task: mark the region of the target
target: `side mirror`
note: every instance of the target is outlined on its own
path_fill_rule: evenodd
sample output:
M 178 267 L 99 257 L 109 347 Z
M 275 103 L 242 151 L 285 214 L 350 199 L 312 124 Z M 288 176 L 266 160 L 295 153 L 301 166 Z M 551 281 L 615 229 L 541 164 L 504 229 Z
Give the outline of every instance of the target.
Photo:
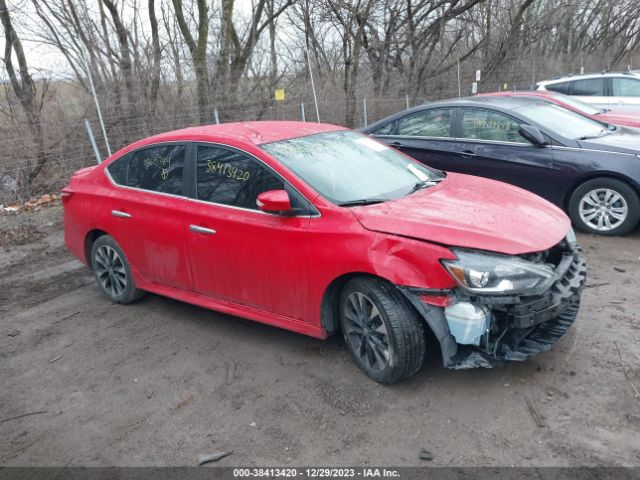
M 259 209 L 264 212 L 273 213 L 287 214 L 292 212 L 290 200 L 288 193 L 284 190 L 270 190 L 262 193 L 258 195 L 256 202 Z
M 524 138 L 529 141 L 536 146 L 543 146 L 548 144 L 547 139 L 537 127 L 525 124 L 521 124 L 519 128 L 519 134 Z

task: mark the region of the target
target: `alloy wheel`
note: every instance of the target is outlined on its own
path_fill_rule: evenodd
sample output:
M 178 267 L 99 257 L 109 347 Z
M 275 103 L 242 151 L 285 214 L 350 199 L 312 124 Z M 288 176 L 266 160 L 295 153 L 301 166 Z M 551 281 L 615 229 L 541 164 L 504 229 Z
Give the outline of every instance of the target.
M 614 190 L 607 188 L 599 188 L 590 191 L 583 196 L 579 204 L 579 214 L 582 221 L 591 228 L 598 231 L 610 231 L 621 225 L 627 218 L 629 211 L 627 202 L 623 196 Z
M 344 307 L 344 316 L 346 321 L 343 325 L 345 340 L 350 343 L 358 357 L 368 368 L 374 371 L 382 371 L 389 363 L 391 355 L 391 350 L 386 326 L 378 309 L 369 297 L 359 292 L 354 292 L 347 297 Z
M 127 286 L 127 274 L 122 260 L 117 251 L 108 245 L 102 245 L 96 251 L 94 259 L 96 275 L 98 280 L 105 291 L 115 297 L 121 296 L 124 292 Z

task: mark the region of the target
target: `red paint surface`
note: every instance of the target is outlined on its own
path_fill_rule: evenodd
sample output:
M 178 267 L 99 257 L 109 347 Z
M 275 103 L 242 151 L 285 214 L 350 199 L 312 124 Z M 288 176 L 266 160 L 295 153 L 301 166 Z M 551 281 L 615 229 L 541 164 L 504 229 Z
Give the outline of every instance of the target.
M 322 299 L 331 283 L 346 275 L 359 274 L 376 275 L 398 285 L 434 289 L 454 288 L 455 284 L 439 260 L 455 257 L 447 246 L 461 246 L 512 254 L 543 250 L 558 242 L 569 229 L 569 220 L 560 210 L 536 196 L 515 187 L 484 179 L 452 173 L 439 185 L 392 202 L 357 208 L 338 207 L 325 200 L 259 148 L 261 142 L 342 129 L 331 125 L 291 122 L 251 122 L 186 129 L 146 139 L 122 150 L 103 163 L 74 175 L 65 190 L 72 192 L 65 203 L 65 240 L 71 252 L 86 262 L 85 241 L 91 231 L 100 230 L 112 236 L 122 247 L 131 265 L 135 284 L 142 289 L 206 307 L 321 338 L 327 335 L 320 322 Z M 277 171 L 314 204 L 321 216 L 303 218 L 274 215 L 115 186 L 109 180 L 103 169 L 114 159 L 136 147 L 165 141 L 204 141 L 220 143 L 242 149 L 258 157 Z M 216 235 L 202 235 L 189 230 L 191 224 L 216 230 Z M 118 218 L 111 215 L 113 209 L 131 214 L 131 218 Z
M 623 110 L 610 109 L 605 112 L 596 114 L 590 114 L 580 109 L 566 103 L 552 93 L 545 91 L 532 91 L 512 92 L 506 91 L 504 92 L 497 92 L 481 94 L 477 96 L 510 96 L 533 97 L 538 97 L 547 100 L 565 108 L 597 121 L 611 124 L 621 126 L 640 128 L 640 117 Z

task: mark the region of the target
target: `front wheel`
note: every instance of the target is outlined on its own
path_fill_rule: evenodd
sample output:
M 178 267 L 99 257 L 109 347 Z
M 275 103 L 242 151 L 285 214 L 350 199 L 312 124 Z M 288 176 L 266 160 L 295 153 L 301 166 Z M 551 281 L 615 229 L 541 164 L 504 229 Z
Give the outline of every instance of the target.
M 640 217 L 640 201 L 636 192 L 627 184 L 619 180 L 610 178 L 598 178 L 588 181 L 579 186 L 572 195 L 569 204 L 569 213 L 575 226 L 584 232 L 610 236 L 627 234 L 635 228 Z
M 424 322 L 403 296 L 391 285 L 377 278 L 359 277 L 348 282 L 343 289 L 340 298 L 340 320 L 346 347 L 359 368 L 375 381 L 385 384 L 395 383 L 416 373 L 421 367 L 425 358 L 426 344 Z
M 91 250 L 91 257 L 92 267 L 96 279 L 101 289 L 113 302 L 123 304 L 131 303 L 144 295 L 144 292 L 136 288 L 127 259 L 118 243 L 111 236 L 105 235 L 98 238 L 93 244 Z

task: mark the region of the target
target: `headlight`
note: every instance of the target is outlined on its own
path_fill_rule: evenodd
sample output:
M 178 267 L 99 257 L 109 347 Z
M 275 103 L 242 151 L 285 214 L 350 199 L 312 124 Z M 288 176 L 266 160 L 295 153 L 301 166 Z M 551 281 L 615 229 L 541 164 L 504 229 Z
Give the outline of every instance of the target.
M 577 241 L 574 229 L 571 226 L 566 236 L 567 243 L 571 245 L 575 245 L 577 242 Z
M 452 249 L 456 256 L 457 260 L 443 260 L 442 263 L 464 292 L 478 294 L 507 294 L 534 295 L 545 292 L 557 278 L 556 274 L 550 265 L 538 264 L 518 258 L 519 257 Z

